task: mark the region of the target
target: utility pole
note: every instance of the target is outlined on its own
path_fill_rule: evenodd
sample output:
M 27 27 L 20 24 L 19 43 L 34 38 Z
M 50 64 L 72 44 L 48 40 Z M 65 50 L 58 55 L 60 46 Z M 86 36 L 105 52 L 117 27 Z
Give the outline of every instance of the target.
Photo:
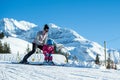
M 118 62 L 120 65 L 120 59 L 119 57 L 119 62 Z M 119 53 L 120 55 L 120 52 Z
M 105 68 L 106 66 L 106 41 L 104 41 L 104 47 L 105 59 Z

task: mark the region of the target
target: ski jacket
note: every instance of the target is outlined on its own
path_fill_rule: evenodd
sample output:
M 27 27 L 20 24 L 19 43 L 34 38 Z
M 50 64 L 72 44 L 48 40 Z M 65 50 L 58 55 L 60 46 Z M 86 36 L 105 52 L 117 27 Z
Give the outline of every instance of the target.
M 43 35 L 43 31 L 39 31 L 38 33 L 37 31 L 37 34 L 33 42 L 34 43 L 38 45 L 42 45 L 42 47 L 45 43 L 46 44 L 48 36 L 48 33 L 44 34 Z
M 43 48 L 43 54 L 49 53 L 47 54 L 53 54 L 54 52 L 54 46 L 50 45 L 44 45 Z

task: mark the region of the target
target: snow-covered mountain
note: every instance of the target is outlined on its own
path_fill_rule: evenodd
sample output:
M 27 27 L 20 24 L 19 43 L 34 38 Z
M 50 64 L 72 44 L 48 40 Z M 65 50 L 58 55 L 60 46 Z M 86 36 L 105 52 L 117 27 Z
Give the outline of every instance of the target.
M 56 25 L 52 24 L 48 25 L 51 26 L 50 32 L 48 33 L 50 33 L 50 37 L 59 43 L 64 44 L 65 47 L 69 50 L 72 55 L 72 57 L 77 57 L 78 59 L 83 61 L 83 60 L 87 61 L 85 60 L 91 60 L 95 59 L 96 54 L 101 54 L 99 55 L 104 56 L 104 51 L 103 47 L 98 44 L 95 42 L 93 42 L 84 38 L 78 34 L 78 33 L 73 30 L 64 28 L 57 27 Z
M 85 37 L 80 36 L 78 33 L 73 30 L 65 28 L 63 28 L 59 27 L 54 24 L 50 23 L 51 24 L 48 24 L 50 28 L 49 34 L 49 38 L 51 38 L 56 42 L 60 44 L 63 44 L 65 49 L 65 50 L 70 52 L 70 57 L 68 58 L 73 59 L 77 59 L 81 61 L 87 61 L 94 60 L 96 56 L 96 54 L 99 54 L 100 55 L 100 59 L 103 60 L 104 60 L 104 48 L 100 45 L 97 43 L 84 38 Z M 42 27 L 38 27 L 38 26 L 32 23 L 24 21 L 19 21 L 12 19 L 5 18 L 0 21 L 0 31 L 5 33 L 6 35 L 7 36 L 14 37 L 14 38 L 15 39 L 16 37 L 16 41 L 14 40 L 11 42 L 9 41 L 12 41 L 11 39 L 14 39 L 12 38 L 6 39 L 5 38 L 1 41 L 5 41 L 5 40 L 10 43 L 11 47 L 14 47 L 19 48 L 19 52 L 22 53 L 25 51 L 20 52 L 22 51 L 20 50 L 24 50 L 23 47 L 19 46 L 15 46 L 18 44 L 17 39 L 20 39 L 19 42 L 22 45 L 26 46 L 28 43 L 24 43 L 23 40 L 27 41 L 31 43 L 33 40 L 35 36 L 37 31 L 38 31 L 43 28 Z M 114 61 L 119 62 L 120 55 L 118 51 L 116 50 L 117 51 L 109 50 L 108 48 L 108 52 L 110 53 L 112 52 L 113 54 L 111 55 Z M 13 45 L 13 43 L 14 41 L 16 43 Z M 13 50 L 12 50 L 12 51 L 16 52 Z M 21 39 L 21 43 L 20 41 Z M 22 43 L 23 41 L 23 45 Z
M 26 21 L 19 21 L 12 19 L 5 18 L 1 20 L 0 23 L 0 32 L 5 32 L 7 36 L 17 37 L 19 35 L 23 34 L 23 33 L 28 31 L 32 28 L 36 27 L 38 25 L 36 25 L 32 23 L 30 23 Z

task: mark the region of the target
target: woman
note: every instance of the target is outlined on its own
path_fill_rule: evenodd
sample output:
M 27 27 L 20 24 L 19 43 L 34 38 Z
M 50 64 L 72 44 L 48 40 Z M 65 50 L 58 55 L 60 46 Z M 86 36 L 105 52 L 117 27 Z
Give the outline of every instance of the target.
M 44 31 L 41 31 L 37 32 L 37 34 L 32 44 L 32 51 L 31 51 L 27 54 L 25 55 L 22 61 L 19 62 L 25 64 L 29 63 L 27 60 L 36 50 L 38 48 L 42 50 L 44 45 L 45 45 L 48 37 L 48 34 L 49 28 L 47 24 L 45 24 L 43 30 Z

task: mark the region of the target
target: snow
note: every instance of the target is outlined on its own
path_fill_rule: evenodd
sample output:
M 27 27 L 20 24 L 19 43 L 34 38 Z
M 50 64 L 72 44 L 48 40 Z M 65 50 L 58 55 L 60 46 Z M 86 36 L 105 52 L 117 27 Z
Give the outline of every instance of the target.
M 11 52 L 11 53 L 15 54 L 19 53 L 23 54 L 26 53 L 27 46 L 29 45 L 30 50 L 32 48 L 32 44 L 28 42 L 18 38 L 10 37 L 6 38 L 6 37 L 0 41 L 2 41 L 2 43 L 8 42 L 6 43 L 10 44 Z
M 4 32 L 7 36 L 18 37 L 18 35 L 20 35 L 28 31 L 32 28 L 35 28 L 37 25 L 34 24 L 26 21 L 18 21 L 11 18 L 12 19 L 5 18 L 1 20 L 0 23 L 0 28 L 1 32 Z
M 18 21 L 11 18 L 12 19 L 5 18 L 3 19 L 6 24 L 5 25 L 8 29 L 9 30 L 14 30 L 15 28 L 19 28 L 19 29 L 27 31 L 28 30 L 31 28 L 38 26 L 36 25 L 35 24 L 24 21 Z
M 51 26 L 51 28 L 55 28 L 59 29 L 61 28 L 52 23 L 49 23 L 49 26 Z
M 88 68 L 74 67 L 70 67 L 66 66 L 68 67 L 62 66 L 41 66 L 29 65 L 15 64 L 11 64 L 8 62 L 0 62 L 0 80 L 120 80 L 120 75 L 119 77 L 120 71 L 120 70 L 115 70 L 99 69 Z
M 91 68 L 87 68 L 80 66 L 71 66 L 67 64 L 63 66 L 58 66 L 42 65 L 43 66 L 37 65 L 33 65 L 17 64 L 11 64 L 11 62 L 18 62 L 18 56 L 20 59 L 25 55 L 23 54 L 16 55 L 10 54 L 0 54 L 0 80 L 120 80 L 120 75 L 119 77 L 120 71 L 120 69 L 116 70 L 112 69 L 106 69 L 102 66 L 98 68 L 98 67 Z M 42 62 L 44 57 L 43 54 L 34 54 L 29 58 L 29 62 L 32 63 L 38 63 Z M 61 55 L 54 54 L 53 57 L 53 61 L 57 64 L 65 64 L 65 57 Z M 35 59 L 33 62 L 33 58 Z M 85 62 L 84 65 L 86 64 Z

